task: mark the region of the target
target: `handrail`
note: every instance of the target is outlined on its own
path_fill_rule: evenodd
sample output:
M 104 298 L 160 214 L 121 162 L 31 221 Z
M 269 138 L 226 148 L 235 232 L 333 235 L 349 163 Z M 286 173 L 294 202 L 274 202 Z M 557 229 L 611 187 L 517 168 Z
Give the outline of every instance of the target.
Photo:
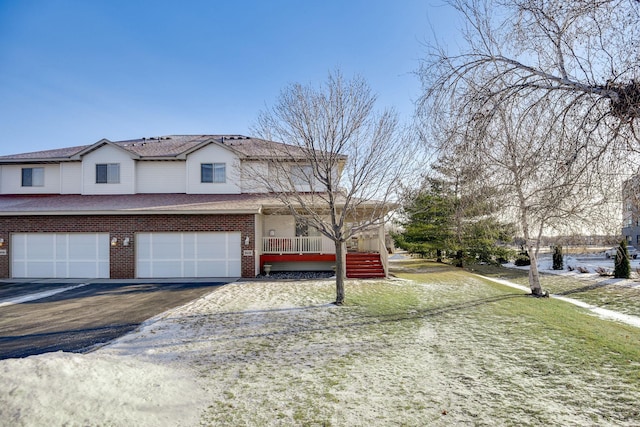
M 311 237 L 264 237 L 262 241 L 262 253 L 267 254 L 295 254 L 316 253 L 328 253 L 328 251 L 324 250 L 322 237 L 318 236 Z

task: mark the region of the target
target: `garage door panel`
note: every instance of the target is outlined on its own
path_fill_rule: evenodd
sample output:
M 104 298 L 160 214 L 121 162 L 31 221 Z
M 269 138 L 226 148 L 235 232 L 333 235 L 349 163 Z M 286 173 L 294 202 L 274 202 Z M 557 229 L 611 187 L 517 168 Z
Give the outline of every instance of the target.
M 182 277 L 182 263 L 179 261 L 164 261 L 153 265 L 153 272 L 155 277 Z
M 181 245 L 180 241 L 164 242 L 158 242 L 155 238 L 152 243 L 152 255 L 154 259 L 159 260 L 171 260 L 180 259 L 182 256 L 181 249 Z
M 26 248 L 26 255 L 27 259 L 38 260 L 43 260 L 50 261 L 54 259 L 55 254 L 53 250 L 54 241 L 51 236 L 43 235 L 27 235 L 25 242 Z
M 204 276 L 228 276 L 227 265 L 227 261 L 198 261 L 198 271 Z
M 198 275 L 198 266 L 196 261 L 194 260 L 184 260 L 182 266 L 182 277 L 197 277 Z
M 240 233 L 205 232 L 197 233 L 138 233 L 137 238 L 137 276 L 143 278 L 180 277 L 236 277 L 241 275 L 240 240 Z
M 69 235 L 68 238 L 67 248 L 70 259 L 86 259 L 84 260 L 96 259 L 98 255 L 98 250 L 97 246 L 100 245 L 94 235 L 83 235 L 79 234 L 77 235 Z
M 26 277 L 49 278 L 56 278 L 55 270 L 55 266 L 52 262 L 42 261 L 32 261 L 27 264 L 26 273 Z

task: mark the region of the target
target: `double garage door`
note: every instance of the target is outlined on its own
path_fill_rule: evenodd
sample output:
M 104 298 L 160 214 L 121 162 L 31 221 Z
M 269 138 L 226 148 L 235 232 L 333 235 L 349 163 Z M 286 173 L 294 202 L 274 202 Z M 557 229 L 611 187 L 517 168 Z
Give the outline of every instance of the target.
M 12 265 L 12 277 L 17 278 L 109 278 L 109 233 L 17 233 L 12 235 L 11 241 Z
M 241 273 L 241 233 L 136 233 L 135 251 L 136 275 L 140 278 L 224 277 L 239 277 Z M 108 233 L 17 233 L 12 235 L 11 243 L 12 253 L 12 278 L 110 278 L 110 242 Z
M 141 278 L 186 277 L 241 277 L 241 233 L 200 232 L 198 233 L 136 233 L 137 246 L 136 261 L 136 268 L 137 276 Z

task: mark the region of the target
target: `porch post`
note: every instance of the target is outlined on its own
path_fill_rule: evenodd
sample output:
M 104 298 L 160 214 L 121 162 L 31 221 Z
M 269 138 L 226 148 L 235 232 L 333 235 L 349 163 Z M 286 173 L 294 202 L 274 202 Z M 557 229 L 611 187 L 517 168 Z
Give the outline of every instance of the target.
M 386 279 L 389 277 L 388 266 L 388 254 L 386 244 L 386 240 L 385 227 L 383 222 L 379 227 L 378 232 L 378 240 L 377 244 L 379 250 L 380 258 L 384 271 Z
M 342 264 L 344 267 L 342 272 L 343 278 L 344 279 L 346 279 L 346 265 L 347 247 L 346 242 L 342 242 L 341 245 L 342 248 L 341 253 Z

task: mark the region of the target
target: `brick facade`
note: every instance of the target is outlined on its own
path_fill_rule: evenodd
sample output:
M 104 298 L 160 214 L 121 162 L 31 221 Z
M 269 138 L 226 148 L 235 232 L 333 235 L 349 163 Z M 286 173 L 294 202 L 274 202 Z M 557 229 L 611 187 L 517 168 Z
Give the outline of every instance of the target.
M 94 233 L 109 233 L 109 239 L 116 238 L 122 243 L 126 237 L 134 238 L 129 246 L 117 245 L 110 248 L 110 277 L 116 279 L 126 279 L 135 278 L 135 233 L 142 232 L 241 232 L 241 265 L 242 277 L 255 277 L 255 219 L 253 214 L 207 215 L 95 215 L 89 216 L 61 215 L 46 216 L 42 215 L 24 216 L 0 216 L 0 239 L 5 239 L 0 248 L 8 253 L 0 257 L 0 278 L 10 278 L 10 233 L 32 233 L 36 232 L 57 233 L 87 232 Z M 250 249 L 254 256 L 244 256 L 243 251 Z M 249 237 L 250 246 L 244 246 L 245 237 Z

